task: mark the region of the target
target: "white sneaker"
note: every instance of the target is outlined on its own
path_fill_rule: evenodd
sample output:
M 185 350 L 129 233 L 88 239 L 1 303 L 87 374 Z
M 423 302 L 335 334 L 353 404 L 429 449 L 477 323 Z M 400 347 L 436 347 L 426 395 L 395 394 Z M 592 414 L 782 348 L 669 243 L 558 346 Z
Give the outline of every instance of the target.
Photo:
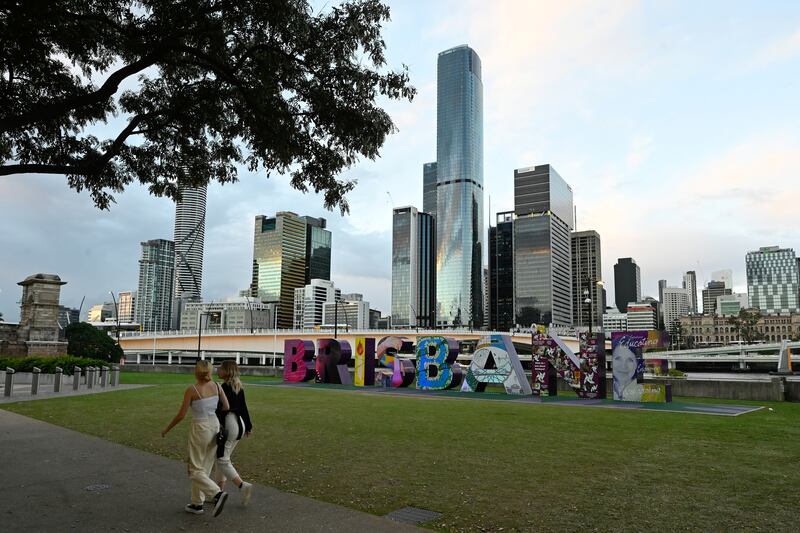
M 204 510 L 202 504 L 198 505 L 192 504 L 190 503 L 185 506 L 185 511 L 189 513 L 196 514 L 203 514 Z
M 242 506 L 247 506 L 248 505 L 252 495 L 252 489 L 253 487 L 251 483 L 245 482 L 243 481 L 240 489 L 242 497 Z

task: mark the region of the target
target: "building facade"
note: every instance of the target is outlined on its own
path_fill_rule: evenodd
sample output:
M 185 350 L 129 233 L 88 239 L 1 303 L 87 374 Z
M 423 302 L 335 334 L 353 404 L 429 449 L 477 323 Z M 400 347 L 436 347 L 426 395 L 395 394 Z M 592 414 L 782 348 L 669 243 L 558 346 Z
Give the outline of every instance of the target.
M 641 302 L 633 302 L 628 305 L 626 314 L 627 316 L 627 327 L 629 331 L 653 330 L 658 329 L 658 313 L 657 308 L 650 302 L 645 301 Z
M 423 212 L 436 216 L 437 207 L 437 162 L 431 162 L 423 164 Z
M 306 263 L 305 284 L 309 284 L 312 279 L 317 279 L 330 280 L 331 275 L 332 235 L 330 231 L 326 229 L 327 223 L 325 218 L 319 218 L 304 216 L 299 218 L 306 223 Z
M 130 323 L 134 322 L 135 316 L 135 311 L 136 291 L 122 291 L 117 294 L 120 322 Z
M 749 303 L 749 307 L 760 309 L 762 313 L 770 315 L 795 313 L 800 311 L 798 300 L 798 262 L 794 250 L 790 248 L 784 249 L 777 246 L 763 247 L 746 255 L 746 268 Z
M 734 326 L 728 322 L 730 317 L 702 315 L 695 315 L 680 318 L 685 335 L 691 336 L 695 345 L 724 345 L 741 342 Z M 783 315 L 763 316 L 756 324 L 756 329 L 763 337 L 763 342 L 775 343 L 800 337 L 800 314 L 792 314 L 790 315 Z
M 116 312 L 114 304 L 111 302 L 107 302 L 91 306 L 87 314 L 87 322 L 103 322 L 116 317 Z
M 247 297 L 235 297 L 219 302 L 204 303 L 200 302 L 188 302 L 184 308 L 181 318 L 180 329 L 185 330 L 198 331 L 198 324 L 202 326 L 202 330 L 238 329 L 252 331 L 258 329 L 272 329 L 273 320 L 274 304 L 265 304 Z
M 619 258 L 617 263 L 614 266 L 615 294 L 615 305 L 620 312 L 625 312 L 629 303 L 633 302 L 637 302 L 641 300 L 641 278 L 640 269 L 633 258 Z
M 729 316 L 738 315 L 741 310 L 747 308 L 748 304 L 748 295 L 745 293 L 732 293 L 734 294 L 721 295 L 716 298 L 716 314 L 722 316 Z
M 496 213 L 496 225 L 489 228 L 488 243 L 489 260 L 488 265 L 489 277 L 489 329 L 493 331 L 508 331 L 514 327 L 514 281 L 513 268 L 514 264 L 513 227 L 513 211 Z
M 76 323 L 80 322 L 79 309 L 76 309 L 63 306 L 59 306 L 58 320 L 58 324 L 61 329 L 66 328 L 69 324 Z
M 414 326 L 431 327 L 435 324 L 436 294 L 436 233 L 435 217 L 429 213 L 421 212 L 411 206 L 393 209 L 392 258 L 392 300 L 391 307 L 394 326 Z
M 323 325 L 323 307 L 325 303 L 332 302 L 341 301 L 341 291 L 334 286 L 333 282 L 328 280 L 312 279 L 311 283 L 301 288 L 297 288 L 294 292 L 294 302 L 293 325 L 295 329 L 311 328 Z
M 483 88 L 481 78 L 481 62 L 476 52 L 464 44 L 442 52 L 438 55 L 437 72 L 437 112 L 436 255 L 436 320 L 440 326 L 483 325 L 482 279 L 484 246 L 483 197 Z
M 572 190 L 550 164 L 514 170 L 515 198 L 515 218 L 513 224 L 514 267 L 514 304 L 515 324 L 526 327 L 532 324 L 550 324 L 571 326 L 573 317 L 571 239 L 570 235 L 573 228 L 573 209 Z
M 196 301 L 201 299 L 204 244 L 204 235 L 206 215 L 206 206 L 207 186 L 200 187 L 180 187 L 181 200 L 176 202 L 174 233 L 175 267 L 174 298 Z
M 137 296 L 135 307 L 136 322 L 140 324 L 143 331 L 162 331 L 170 329 L 171 319 L 171 308 L 173 296 L 175 275 L 175 254 L 173 241 L 162 239 L 141 242 L 141 257 L 139 263 L 139 276 Z
M 724 270 L 715 271 L 711 273 L 711 281 L 720 281 L 724 283 L 726 288 L 733 289 L 732 273 L 732 269 L 722 269 Z
M 717 301 L 718 297 L 732 294 L 732 290 L 726 287 L 724 281 L 711 281 L 702 292 L 703 310 L 703 314 L 714 315 L 717 311 Z
M 688 289 L 673 287 L 664 287 L 664 298 L 663 309 L 664 325 L 667 331 L 671 331 L 679 318 L 690 314 L 690 297 Z
M 621 331 L 628 331 L 628 327 L 627 314 L 613 310 L 609 310 L 604 313 L 602 318 L 603 330 L 608 336 L 611 332 Z
M 67 344 L 58 323 L 60 303 L 60 289 L 67 283 L 62 281 L 58 275 L 39 273 L 28 277 L 17 284 L 22 287 L 22 296 L 20 302 L 20 319 L 16 331 L 16 340 L 24 342 L 26 351 L 23 355 L 34 356 L 54 356 L 66 353 Z
M 603 306 L 602 283 L 601 242 L 599 234 L 591 229 L 586 231 L 572 232 L 571 237 L 572 271 L 572 291 L 573 321 L 575 326 L 582 327 L 592 326 L 597 327 L 602 324 Z M 588 298 L 592 301 L 588 304 L 584 301 Z
M 328 327 L 334 326 L 338 324 L 339 327 L 346 326 L 351 329 L 356 329 L 361 330 L 370 329 L 370 315 L 369 302 L 358 299 L 348 299 L 343 296 L 341 302 L 327 302 L 323 304 L 323 312 L 322 325 Z
M 683 277 L 682 288 L 689 290 L 690 302 L 690 313 L 697 313 L 699 309 L 698 307 L 697 294 L 697 288 L 696 271 L 687 271 Z

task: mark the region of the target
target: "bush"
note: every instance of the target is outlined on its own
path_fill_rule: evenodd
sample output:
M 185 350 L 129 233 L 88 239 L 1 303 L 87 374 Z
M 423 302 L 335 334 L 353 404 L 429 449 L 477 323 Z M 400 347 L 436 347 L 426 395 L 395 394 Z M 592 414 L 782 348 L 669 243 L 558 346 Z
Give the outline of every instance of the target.
M 108 334 L 85 322 L 71 323 L 65 330 L 65 334 L 68 342 L 67 353 L 72 356 L 103 360 L 107 363 L 118 363 L 123 355 L 123 351 Z
M 669 368 L 668 375 L 671 377 L 685 377 L 686 373 L 675 368 L 671 368 L 670 370 Z
M 62 368 L 65 375 L 72 375 L 74 367 L 78 366 L 84 369 L 88 366 L 100 367 L 103 366 L 110 366 L 108 362 L 102 360 L 65 355 L 54 357 L 37 357 L 15 358 L 0 358 L 0 369 L 5 370 L 8 366 L 18 372 L 32 372 L 34 367 L 40 368 L 43 374 L 54 374 L 56 366 Z

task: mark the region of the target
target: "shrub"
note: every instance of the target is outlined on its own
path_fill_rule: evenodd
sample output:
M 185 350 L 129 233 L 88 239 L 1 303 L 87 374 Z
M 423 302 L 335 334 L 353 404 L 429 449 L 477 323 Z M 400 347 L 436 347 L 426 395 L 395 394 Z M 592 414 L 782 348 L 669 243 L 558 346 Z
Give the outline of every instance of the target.
M 668 375 L 671 377 L 685 377 L 686 373 L 682 371 L 675 368 L 671 368 L 670 370 L 669 368 Z
M 65 330 L 65 334 L 68 342 L 67 353 L 73 356 L 104 360 L 107 364 L 113 362 L 117 364 L 123 354 L 122 350 L 109 335 L 86 322 L 71 323 Z
M 77 366 L 84 369 L 88 366 L 100 367 L 109 365 L 108 361 L 65 355 L 54 357 L 37 357 L 15 358 L 0 358 L 0 369 L 5 370 L 8 366 L 18 372 L 32 372 L 34 367 L 40 368 L 43 374 L 54 374 L 56 366 L 62 368 L 65 375 L 72 375 L 74 367 Z

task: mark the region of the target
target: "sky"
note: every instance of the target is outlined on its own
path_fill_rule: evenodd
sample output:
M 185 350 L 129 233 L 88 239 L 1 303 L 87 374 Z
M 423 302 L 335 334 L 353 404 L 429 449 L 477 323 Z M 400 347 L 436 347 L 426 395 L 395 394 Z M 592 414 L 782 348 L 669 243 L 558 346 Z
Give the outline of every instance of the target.
M 436 62 L 439 51 L 468 43 L 481 56 L 484 91 L 484 174 L 486 223 L 498 212 L 513 209 L 513 169 L 551 163 L 572 188 L 577 209 L 577 230 L 597 230 L 602 240 L 602 271 L 610 306 L 614 301 L 613 266 L 619 257 L 633 257 L 641 269 L 642 294 L 656 296 L 659 278 L 679 287 L 685 270 L 697 271 L 698 292 L 715 270 L 732 269 L 734 290 L 746 292 L 745 253 L 772 244 L 800 251 L 800 97 L 800 3 L 791 1 L 542 1 L 390 0 L 392 19 L 383 29 L 389 69 L 406 64 L 418 93 L 413 102 L 383 102 L 399 130 L 385 144 L 378 159 L 359 162 L 341 176 L 359 181 L 348 197 L 352 211 L 346 216 L 324 210 L 321 196 L 291 190 L 286 177 L 241 172 L 238 184 L 209 186 L 203 282 L 204 300 L 221 299 L 247 287 L 251 276 L 254 216 L 284 210 L 326 218 L 333 233 L 332 279 L 343 292 L 359 292 L 386 315 L 390 311 L 392 206 L 422 205 L 422 164 L 436 159 Z M 96 210 L 87 195 L 74 192 L 60 176 L 20 175 L 0 178 L 0 307 L 6 321 L 18 320 L 21 289 L 16 283 L 37 272 L 58 274 L 67 284 L 62 287 L 61 304 L 77 308 L 84 297 L 83 316 L 91 305 L 110 300 L 109 291 L 136 290 L 141 240 L 172 237 L 175 204 L 134 185 L 121 194 L 109 212 Z

